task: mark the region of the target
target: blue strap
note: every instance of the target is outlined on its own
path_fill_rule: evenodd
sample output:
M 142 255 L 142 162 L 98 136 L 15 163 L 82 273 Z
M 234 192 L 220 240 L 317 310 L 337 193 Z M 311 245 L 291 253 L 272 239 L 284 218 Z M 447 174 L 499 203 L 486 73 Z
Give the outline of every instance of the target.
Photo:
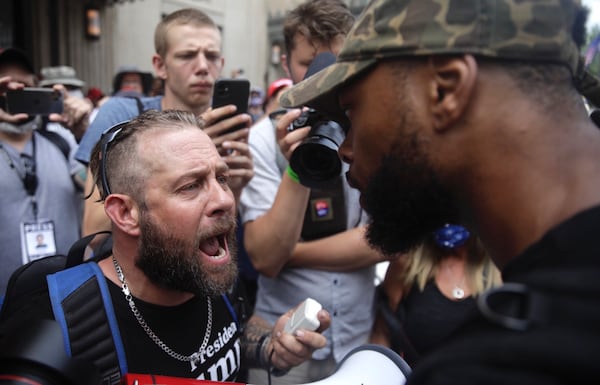
M 237 314 L 232 305 L 229 298 L 226 294 L 222 294 L 222 297 L 232 317 L 238 328 L 238 330 L 240 329 L 240 325 L 238 319 Z
M 122 376 L 127 372 L 127 365 L 124 347 L 122 341 L 118 325 L 106 280 L 101 270 L 96 263 L 88 262 L 47 276 L 48 285 L 50 298 L 55 319 L 61 327 L 64 338 L 66 353 L 71 356 L 71 351 L 67 320 L 64 312 L 62 308 L 62 301 L 74 292 L 82 285 L 89 280 L 95 278 L 99 286 L 107 317 L 107 321 L 111 331 Z
M 64 337 L 65 349 L 68 355 L 72 357 L 68 327 L 67 317 L 63 309 L 62 304 L 63 300 L 74 293 L 78 288 L 91 279 L 97 279 L 107 316 L 107 320 L 112 334 L 122 376 L 127 372 L 127 366 L 124 348 L 109 291 L 104 275 L 96 263 L 88 262 L 47 276 L 48 285 L 50 298 L 55 319 L 59 323 Z M 222 297 L 236 325 L 240 327 L 237 314 L 228 296 L 224 293 Z

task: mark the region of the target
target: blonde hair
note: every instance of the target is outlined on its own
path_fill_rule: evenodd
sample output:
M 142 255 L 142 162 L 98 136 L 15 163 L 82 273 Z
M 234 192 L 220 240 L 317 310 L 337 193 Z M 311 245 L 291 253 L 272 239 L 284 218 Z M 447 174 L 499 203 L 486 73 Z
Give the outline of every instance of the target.
M 439 262 L 452 253 L 451 250 L 445 250 L 437 245 L 432 239 L 423 243 L 407 256 L 405 269 L 401 279 L 404 292 L 408 292 L 416 282 L 421 292 L 429 280 L 434 278 L 439 268 Z M 500 284 L 501 282 L 501 276 L 499 270 L 496 268 L 480 240 L 478 238 L 472 237 L 466 245 L 467 249 L 467 258 L 465 266 L 465 272 L 466 282 L 471 289 L 473 296 L 479 295 L 486 290 Z

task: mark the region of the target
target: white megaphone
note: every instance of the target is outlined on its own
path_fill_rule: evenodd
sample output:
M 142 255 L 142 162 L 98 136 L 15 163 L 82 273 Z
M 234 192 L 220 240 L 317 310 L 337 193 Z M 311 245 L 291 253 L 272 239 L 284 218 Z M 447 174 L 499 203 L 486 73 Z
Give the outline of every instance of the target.
M 411 369 L 407 363 L 394 351 L 384 346 L 372 344 L 368 344 L 358 347 L 349 352 L 338 366 L 337 370 L 331 375 L 325 379 L 314 382 L 299 385 L 404 385 Z

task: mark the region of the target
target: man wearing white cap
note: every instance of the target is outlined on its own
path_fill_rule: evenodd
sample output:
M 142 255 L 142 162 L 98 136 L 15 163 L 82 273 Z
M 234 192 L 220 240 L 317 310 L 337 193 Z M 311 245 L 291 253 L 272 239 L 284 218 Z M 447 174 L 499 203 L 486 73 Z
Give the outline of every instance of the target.
M 83 91 L 83 87 L 85 87 L 85 82 L 77 77 L 75 69 L 69 66 L 56 66 L 52 67 L 45 67 L 41 69 L 41 79 L 38 86 L 45 87 L 50 87 L 59 90 L 63 93 L 65 106 L 69 104 L 70 108 L 58 122 L 64 126 L 70 128 L 76 140 L 79 141 L 85 132 L 90 122 L 90 116 L 93 106 L 91 102 L 85 98 Z M 51 129 L 55 130 L 57 125 L 52 125 Z

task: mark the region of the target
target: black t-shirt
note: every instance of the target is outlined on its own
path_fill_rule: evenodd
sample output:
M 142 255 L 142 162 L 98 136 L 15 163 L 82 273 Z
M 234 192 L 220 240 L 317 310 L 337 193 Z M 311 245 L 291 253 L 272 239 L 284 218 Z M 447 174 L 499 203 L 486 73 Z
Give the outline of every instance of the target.
M 418 363 L 408 380 L 408 384 L 487 384 L 557 384 L 600 383 L 600 372 L 598 365 L 600 350 L 600 206 L 598 206 L 582 212 L 554 228 L 506 267 L 503 272 L 504 286 L 493 290 L 496 301 L 487 307 L 478 302 L 478 309 L 503 310 L 492 313 L 503 317 L 491 317 L 489 312 L 481 312 L 469 322 L 465 323 L 449 342 Z M 506 323 L 507 315 L 528 322 L 524 328 L 515 327 L 523 324 Z
M 238 327 L 223 299 L 218 297 L 212 299 L 212 327 L 206 354 L 202 356 L 196 370 L 192 371 L 192 365 L 188 362 L 183 362 L 171 357 L 153 341 L 142 328 L 133 314 L 120 288 L 108 280 L 109 287 L 127 358 L 129 373 L 165 375 L 216 381 L 234 381 L 240 367 L 240 344 Z M 205 298 L 195 297 L 182 305 L 167 307 L 150 304 L 138 299 L 134 299 L 137 308 L 150 328 L 162 342 L 176 353 L 188 356 L 197 351 L 201 345 L 204 338 L 207 322 L 207 302 Z

